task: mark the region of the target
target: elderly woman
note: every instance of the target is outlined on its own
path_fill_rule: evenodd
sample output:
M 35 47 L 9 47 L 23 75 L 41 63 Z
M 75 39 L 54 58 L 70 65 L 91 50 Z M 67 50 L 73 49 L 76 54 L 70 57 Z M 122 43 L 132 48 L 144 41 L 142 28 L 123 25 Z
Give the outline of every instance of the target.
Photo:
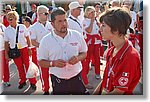
M 140 79 L 141 75 L 141 68 L 140 70 L 141 65 L 140 58 L 138 53 L 136 49 L 132 46 L 130 44 L 127 38 L 126 37 L 127 30 L 129 27 L 131 22 L 131 18 L 127 11 L 125 9 L 117 8 L 111 8 L 113 9 L 108 9 L 100 18 L 100 20 L 102 24 L 100 28 L 103 39 L 108 40 L 110 40 L 113 44 L 114 46 L 111 47 L 108 52 L 106 58 L 106 67 L 104 73 L 103 79 L 101 87 L 101 94 L 133 94 L 133 91 Z
M 17 23 L 19 18 L 19 16 L 17 12 L 15 11 L 10 11 L 6 16 L 9 23 L 9 26 L 5 29 L 4 33 L 5 49 L 6 58 L 7 60 L 10 59 L 8 55 L 9 50 L 10 50 L 9 48 L 13 49 L 14 47 L 15 49 L 16 41 L 16 36 L 18 33 L 18 41 L 17 46 L 20 52 L 20 56 L 16 58 L 13 59 L 15 64 L 16 64 L 19 74 L 19 79 L 20 77 L 19 84 L 18 88 L 21 89 L 26 85 L 26 73 L 28 69 L 29 65 L 29 55 L 31 55 L 31 49 L 29 49 L 30 45 L 31 45 L 31 41 L 30 40 L 29 35 L 26 30 L 26 28 L 23 24 L 19 24 Z M 36 79 L 34 78 L 29 78 L 29 80 L 31 84 L 31 88 L 35 90 L 36 88 Z M 24 67 L 25 65 L 25 69 Z
M 82 70 L 86 72 L 85 74 L 87 74 L 85 75 L 83 75 L 83 80 L 85 84 L 87 87 L 88 88 L 92 88 L 88 83 L 88 81 L 86 77 L 89 71 L 90 68 L 89 67 L 90 61 L 93 56 L 94 58 L 95 72 L 96 76 L 95 74 L 96 79 L 100 79 L 100 43 L 101 43 L 99 31 L 99 27 L 97 22 L 95 18 L 95 8 L 92 6 L 88 6 L 85 10 L 84 18 L 85 16 L 85 18 L 83 22 L 83 28 L 85 33 L 87 37 L 86 40 L 88 48 L 87 56 L 86 61 L 86 67 Z

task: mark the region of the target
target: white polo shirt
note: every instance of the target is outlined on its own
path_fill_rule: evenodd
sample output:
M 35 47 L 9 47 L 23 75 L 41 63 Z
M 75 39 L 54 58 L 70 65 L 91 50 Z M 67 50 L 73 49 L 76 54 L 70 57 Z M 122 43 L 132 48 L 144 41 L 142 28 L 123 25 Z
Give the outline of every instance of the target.
M 0 51 L 4 50 L 4 31 L 6 28 L 1 22 L 0 24 Z
M 80 33 L 83 35 L 83 26 L 82 26 L 82 23 L 80 22 L 80 20 L 72 16 L 72 15 L 69 15 L 69 17 L 67 18 L 67 21 L 68 21 L 68 27 L 70 29 L 78 31 Z M 75 21 L 73 19 L 77 20 L 77 22 Z M 70 17 L 72 17 L 70 18 Z M 71 18 L 73 18 L 71 19 Z M 79 22 L 77 23 L 77 22 Z M 79 24 L 78 24 L 79 23 Z
M 47 21 L 45 26 L 39 22 L 38 21 L 32 25 L 30 29 L 30 31 L 31 37 L 30 35 L 31 40 L 36 40 L 39 44 L 41 40 L 45 35 L 46 35 L 51 32 L 53 28 L 50 22 Z
M 91 22 L 91 19 L 85 18 L 83 21 L 83 27 L 84 31 L 86 34 L 95 35 L 99 34 L 99 25 L 98 27 L 97 23 L 95 19 L 93 23 L 93 28 L 91 32 L 92 33 L 87 33 L 85 29 L 89 27 Z M 95 37 L 95 44 L 100 44 L 101 41 L 96 39 Z M 87 42 L 90 44 L 91 44 L 91 41 Z
M 29 33 L 27 33 L 27 29 L 26 29 L 25 25 L 21 24 L 17 24 L 16 29 L 10 26 L 10 25 L 5 29 L 4 34 L 4 39 L 7 43 L 8 41 L 10 45 L 10 48 L 15 48 L 16 40 L 17 28 L 19 25 L 18 39 L 18 43 L 20 46 L 20 48 L 18 49 L 20 49 L 24 48 L 28 46 L 27 43 L 26 38 L 25 37 L 29 36 Z
M 50 60 L 55 60 L 62 59 L 66 61 L 67 61 L 73 56 L 78 56 L 80 52 L 87 52 L 87 46 L 85 41 L 83 37 L 80 33 L 74 30 L 72 30 L 68 29 L 68 34 L 66 35 L 64 39 L 59 36 L 57 36 L 52 30 L 52 34 L 49 34 L 44 37 L 41 41 L 39 48 L 39 55 L 38 60 L 43 60 L 41 59 Z M 67 64 L 64 68 L 52 67 L 49 68 L 50 73 L 60 78 L 64 78 L 62 79 L 68 78 L 68 79 L 73 77 L 80 73 L 82 69 L 82 67 L 81 62 L 76 63 L 78 64 L 73 65 Z
M 130 25 L 130 29 L 131 27 L 134 31 L 135 30 L 134 28 L 134 26 L 135 28 L 134 23 L 137 22 L 137 17 L 136 19 L 137 14 L 133 11 L 130 11 L 130 13 L 132 20 Z

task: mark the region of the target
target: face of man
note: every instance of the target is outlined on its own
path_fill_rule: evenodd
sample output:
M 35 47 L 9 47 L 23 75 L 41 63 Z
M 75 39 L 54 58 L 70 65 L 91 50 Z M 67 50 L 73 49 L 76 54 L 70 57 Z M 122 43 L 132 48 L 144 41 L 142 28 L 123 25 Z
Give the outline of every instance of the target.
M 73 11 L 76 17 L 78 17 L 80 15 L 81 9 L 82 8 L 77 8 L 73 9 Z
M 52 25 L 56 31 L 56 32 L 61 33 L 67 33 L 67 22 L 66 15 L 58 15 L 54 18 L 56 19 L 52 22 Z
M 41 9 L 38 14 L 39 16 L 39 21 L 44 22 L 46 22 L 48 19 L 48 15 L 49 13 L 47 9 Z

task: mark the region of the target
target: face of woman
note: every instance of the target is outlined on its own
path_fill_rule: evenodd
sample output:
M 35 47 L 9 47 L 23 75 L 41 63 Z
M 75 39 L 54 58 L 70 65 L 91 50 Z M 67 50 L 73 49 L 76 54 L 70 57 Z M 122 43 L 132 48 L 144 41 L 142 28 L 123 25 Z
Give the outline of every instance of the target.
M 102 36 L 104 40 L 111 40 L 114 36 L 115 35 L 111 32 L 111 28 L 104 22 L 103 22 L 100 27 L 100 29 Z
M 89 13 L 89 18 L 91 18 L 95 17 L 95 11 L 93 11 Z
M 7 19 L 10 25 L 12 26 L 16 25 L 17 21 L 18 20 L 14 17 L 8 17 Z

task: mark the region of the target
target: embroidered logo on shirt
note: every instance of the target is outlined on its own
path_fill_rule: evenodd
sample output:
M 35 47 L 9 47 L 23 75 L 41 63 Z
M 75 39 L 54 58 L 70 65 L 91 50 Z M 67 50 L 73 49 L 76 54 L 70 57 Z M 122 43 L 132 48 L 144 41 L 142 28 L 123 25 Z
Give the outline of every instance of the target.
M 29 31 L 30 35 L 32 34 L 31 30 L 30 33 Z
M 120 77 L 118 81 L 119 85 L 124 86 L 128 83 L 128 78 L 122 77 L 121 78 Z
M 129 75 L 129 73 L 125 72 L 124 73 L 123 71 L 122 76 L 128 77 Z
M 69 43 L 73 46 L 77 46 L 78 42 L 73 42 L 75 43 Z
M 20 32 L 19 30 L 19 33 L 23 33 L 24 31 L 25 30 L 21 30 Z

